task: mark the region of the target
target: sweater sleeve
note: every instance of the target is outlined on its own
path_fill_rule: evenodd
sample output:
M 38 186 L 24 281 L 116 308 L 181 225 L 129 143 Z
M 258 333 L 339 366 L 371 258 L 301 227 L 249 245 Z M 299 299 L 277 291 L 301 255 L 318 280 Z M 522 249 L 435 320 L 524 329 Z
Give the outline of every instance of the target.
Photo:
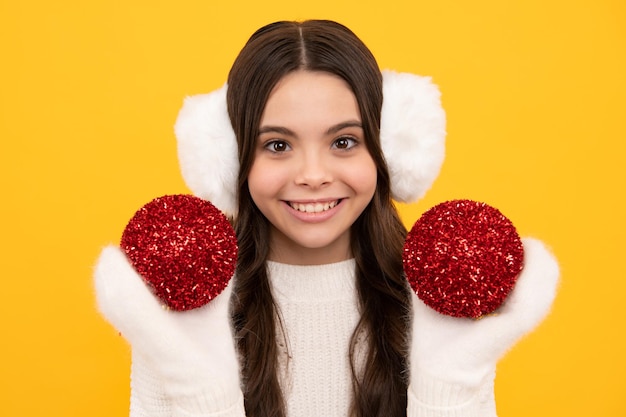
M 163 382 L 148 361 L 134 351 L 132 356 L 131 377 L 130 417 L 245 417 L 245 413 L 242 394 L 240 390 L 236 393 L 228 392 L 219 392 L 203 393 L 191 398 L 184 398 L 174 399 L 166 394 Z
M 497 417 L 494 392 L 494 374 L 484 380 L 475 392 L 469 393 L 465 387 L 457 387 L 445 382 L 429 377 L 417 377 L 409 387 L 407 395 L 408 399 L 407 412 L 407 417 Z M 438 404 L 437 407 L 431 404 Z M 443 406 L 440 404 L 448 404 Z
M 132 355 L 131 376 L 130 415 L 130 417 L 170 417 L 172 414 L 172 405 L 170 400 L 164 391 L 162 382 L 160 379 L 144 358 L 133 351 Z

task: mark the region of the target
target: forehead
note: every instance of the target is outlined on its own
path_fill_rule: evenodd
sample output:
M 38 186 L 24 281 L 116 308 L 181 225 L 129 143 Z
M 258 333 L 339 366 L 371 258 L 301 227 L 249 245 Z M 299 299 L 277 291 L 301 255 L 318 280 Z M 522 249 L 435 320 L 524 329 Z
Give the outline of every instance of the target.
M 325 72 L 300 70 L 289 73 L 278 82 L 270 94 L 265 106 L 261 120 L 261 126 L 268 125 L 315 124 L 330 125 L 348 120 L 361 121 L 358 103 L 354 94 L 348 84 L 341 77 Z

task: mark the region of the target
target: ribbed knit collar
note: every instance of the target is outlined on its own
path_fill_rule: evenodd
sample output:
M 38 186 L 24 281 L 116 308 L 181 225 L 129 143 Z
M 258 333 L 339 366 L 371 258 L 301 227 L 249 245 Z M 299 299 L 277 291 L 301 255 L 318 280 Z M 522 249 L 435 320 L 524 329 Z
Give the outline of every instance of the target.
M 271 261 L 267 262 L 268 266 L 269 278 L 273 288 L 274 296 L 278 299 L 290 302 L 299 301 L 319 301 L 344 299 L 355 294 L 355 263 L 354 259 L 334 263 L 321 265 L 290 265 Z

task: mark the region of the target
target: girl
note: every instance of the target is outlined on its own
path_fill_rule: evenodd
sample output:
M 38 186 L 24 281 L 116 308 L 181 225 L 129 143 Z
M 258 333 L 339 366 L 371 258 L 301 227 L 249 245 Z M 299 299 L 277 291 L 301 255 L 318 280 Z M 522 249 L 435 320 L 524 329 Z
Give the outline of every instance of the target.
M 230 178 L 185 145 L 186 136 L 201 137 L 193 146 L 207 150 L 204 132 L 192 132 L 198 116 L 218 123 L 207 108 L 193 109 L 200 101 L 188 100 L 177 124 L 183 172 L 192 189 L 233 216 L 239 247 L 238 267 L 231 285 L 207 306 L 183 313 L 164 310 L 117 247 L 105 248 L 95 270 L 98 304 L 105 317 L 128 339 L 133 349 L 131 416 L 165 416 L 494 416 L 493 380 L 496 362 L 514 342 L 543 319 L 553 300 L 558 272 L 557 265 L 539 241 L 525 240 L 525 266 L 512 295 L 497 315 L 477 321 L 444 317 L 426 307 L 410 290 L 403 275 L 401 253 L 406 231 L 394 207 L 391 196 L 402 198 L 403 175 L 391 175 L 394 160 L 381 144 L 385 123 L 381 116 L 400 101 L 396 94 L 386 94 L 383 109 L 383 78 L 372 54 L 349 29 L 332 21 L 276 22 L 256 31 L 235 60 L 225 88 L 210 97 L 211 105 L 225 98 L 229 120 L 237 145 L 236 200 L 228 202 Z M 422 155 L 424 167 L 409 158 L 410 169 L 427 171 L 409 181 L 413 193 L 422 194 L 437 174 L 440 162 L 435 143 L 433 155 Z M 403 149 L 411 150 L 409 142 L 388 145 Z M 218 148 L 210 148 L 209 152 L 227 158 Z

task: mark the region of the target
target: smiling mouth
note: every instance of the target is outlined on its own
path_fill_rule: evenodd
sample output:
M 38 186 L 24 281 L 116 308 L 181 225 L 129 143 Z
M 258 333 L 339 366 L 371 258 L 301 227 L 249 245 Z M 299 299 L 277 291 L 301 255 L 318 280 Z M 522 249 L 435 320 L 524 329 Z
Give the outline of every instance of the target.
M 341 200 L 335 200 L 326 202 L 306 203 L 288 202 L 289 206 L 295 210 L 300 212 L 309 213 L 319 213 L 327 211 L 335 207 L 339 204 Z

